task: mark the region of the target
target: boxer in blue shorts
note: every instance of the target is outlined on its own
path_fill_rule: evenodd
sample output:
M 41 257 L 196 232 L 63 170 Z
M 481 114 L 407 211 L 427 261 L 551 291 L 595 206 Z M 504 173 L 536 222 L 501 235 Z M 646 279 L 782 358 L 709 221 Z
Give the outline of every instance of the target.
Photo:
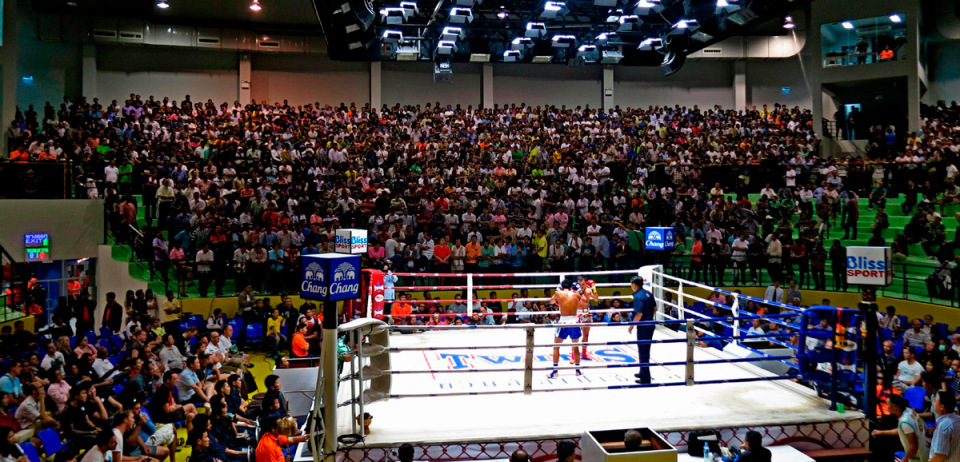
M 551 379 L 556 378 L 558 374 L 557 368 L 559 363 L 560 344 L 569 337 L 572 343 L 572 356 L 574 365 L 579 366 L 580 362 L 579 350 L 577 344 L 581 336 L 580 327 L 575 325 L 579 323 L 578 308 L 582 294 L 574 286 L 574 282 L 569 279 L 564 279 L 549 303 L 558 305 L 561 315 L 557 325 L 572 324 L 572 327 L 558 327 L 555 336 L 553 352 L 553 370 L 547 377 Z M 578 368 L 575 375 L 580 376 L 581 372 Z

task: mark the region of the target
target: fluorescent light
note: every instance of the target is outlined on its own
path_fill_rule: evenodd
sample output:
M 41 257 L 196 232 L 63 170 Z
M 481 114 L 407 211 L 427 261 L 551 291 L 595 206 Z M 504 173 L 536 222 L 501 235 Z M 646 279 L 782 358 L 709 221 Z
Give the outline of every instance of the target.
M 890 21 L 894 23 L 901 23 L 902 21 L 902 19 L 900 15 L 896 14 L 893 14 L 889 16 Z
M 170 7 L 169 1 L 165 0 L 160 0 L 156 2 L 156 7 L 162 9 L 166 9 Z
M 250 10 L 255 12 L 259 12 L 263 9 L 260 3 L 260 0 L 252 0 L 252 1 L 249 7 Z
M 844 29 L 850 30 L 855 28 L 855 27 L 852 22 L 848 21 L 845 21 L 841 23 L 841 24 Z
M 547 1 L 544 6 L 544 11 L 551 11 L 558 12 L 564 10 L 566 6 L 565 2 Z
M 641 0 L 636 4 L 637 8 L 652 8 L 656 6 L 652 1 L 648 0 Z

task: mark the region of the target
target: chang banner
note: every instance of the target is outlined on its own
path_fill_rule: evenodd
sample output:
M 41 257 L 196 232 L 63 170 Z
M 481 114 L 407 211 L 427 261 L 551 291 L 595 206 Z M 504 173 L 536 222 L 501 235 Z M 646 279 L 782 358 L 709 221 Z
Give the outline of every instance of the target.
M 330 254 L 306 255 L 302 257 L 302 271 L 301 298 L 326 301 L 336 301 L 355 298 L 359 295 L 360 277 L 360 257 L 356 255 Z
M 647 227 L 645 231 L 645 248 L 648 250 L 674 250 L 674 231 L 672 227 Z

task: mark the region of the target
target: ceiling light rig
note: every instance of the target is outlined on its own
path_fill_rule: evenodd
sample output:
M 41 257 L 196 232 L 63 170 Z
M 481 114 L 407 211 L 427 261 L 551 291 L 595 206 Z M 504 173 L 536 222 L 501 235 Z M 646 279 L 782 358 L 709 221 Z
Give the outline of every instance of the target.
M 260 0 L 252 0 L 251 5 L 250 3 L 249 9 L 254 12 L 259 12 L 262 10 L 262 6 L 260 2 Z
M 165 0 L 160 0 L 156 2 L 156 7 L 162 9 L 166 9 L 170 7 L 169 1 Z
M 786 16 L 784 21 L 783 28 L 786 29 L 790 30 L 795 29 L 796 25 L 793 21 L 792 16 Z

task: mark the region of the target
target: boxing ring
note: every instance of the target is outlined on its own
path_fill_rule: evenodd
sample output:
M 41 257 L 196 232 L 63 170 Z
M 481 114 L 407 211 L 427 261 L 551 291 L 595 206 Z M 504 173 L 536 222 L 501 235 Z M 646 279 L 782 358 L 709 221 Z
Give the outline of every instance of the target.
M 554 324 L 521 323 L 500 325 L 406 325 L 400 317 L 384 318 L 393 325 L 367 318 L 340 326 L 355 354 L 338 375 L 336 428 L 327 428 L 325 433 L 339 437 L 337 460 L 382 460 L 403 442 L 418 447 L 417 459 L 450 460 L 505 459 L 514 448 L 522 447 L 534 456 L 548 456 L 559 439 L 576 439 L 585 431 L 646 427 L 657 430 L 676 446 L 684 446 L 687 432 L 715 428 L 733 444 L 749 429 L 760 430 L 768 444 L 793 438 L 816 439 L 837 448 L 865 446 L 869 437 L 863 413 L 852 410 L 840 414 L 812 389 L 798 382 L 798 363 L 806 360 L 803 313 L 792 307 L 738 295 L 731 307 L 712 302 L 690 292 L 718 289 L 666 275 L 659 266 L 627 271 L 477 275 L 395 273 L 408 284 L 395 287 L 399 291 L 468 291 L 468 319 L 473 313 L 473 290 L 551 289 L 558 284 L 523 284 L 530 278 L 602 277 L 613 280 L 596 284 L 604 293 L 617 290 L 627 295 L 602 295 L 600 299 L 633 299 L 628 279 L 639 274 L 658 304 L 655 320 L 636 322 L 596 322 L 579 325 L 591 328 L 589 342 L 584 343 L 591 356 L 572 366 L 570 342 L 560 344 L 559 378 L 546 377 L 553 368 Z M 636 334 L 628 333 L 628 325 L 656 324 L 651 344 L 650 384 L 634 383 L 639 366 Z M 757 319 L 782 325 L 785 333 L 753 336 L 739 326 Z M 782 313 L 760 316 L 737 309 L 746 300 L 766 303 Z M 466 278 L 467 285 L 415 285 L 418 277 Z M 726 352 L 702 343 L 708 340 L 751 350 L 751 357 Z M 689 306 L 722 306 L 730 315 L 715 318 Z M 473 280 L 489 277 L 519 279 L 522 283 L 474 285 Z M 749 349 L 750 341 L 777 343 L 776 354 Z M 779 363 L 788 373 L 777 374 L 758 366 L 760 362 Z M 491 314 L 495 316 L 522 315 L 555 316 L 559 311 Z M 372 414 L 372 425 L 367 432 L 355 417 Z M 628 320 L 631 309 L 591 311 L 600 315 L 620 311 Z M 723 336 L 705 327 L 713 323 L 724 324 Z M 297 460 L 309 460 L 309 450 L 299 451 Z M 788 343 L 792 336 L 800 336 L 798 347 Z M 518 301 L 540 301 L 548 299 L 530 297 Z

